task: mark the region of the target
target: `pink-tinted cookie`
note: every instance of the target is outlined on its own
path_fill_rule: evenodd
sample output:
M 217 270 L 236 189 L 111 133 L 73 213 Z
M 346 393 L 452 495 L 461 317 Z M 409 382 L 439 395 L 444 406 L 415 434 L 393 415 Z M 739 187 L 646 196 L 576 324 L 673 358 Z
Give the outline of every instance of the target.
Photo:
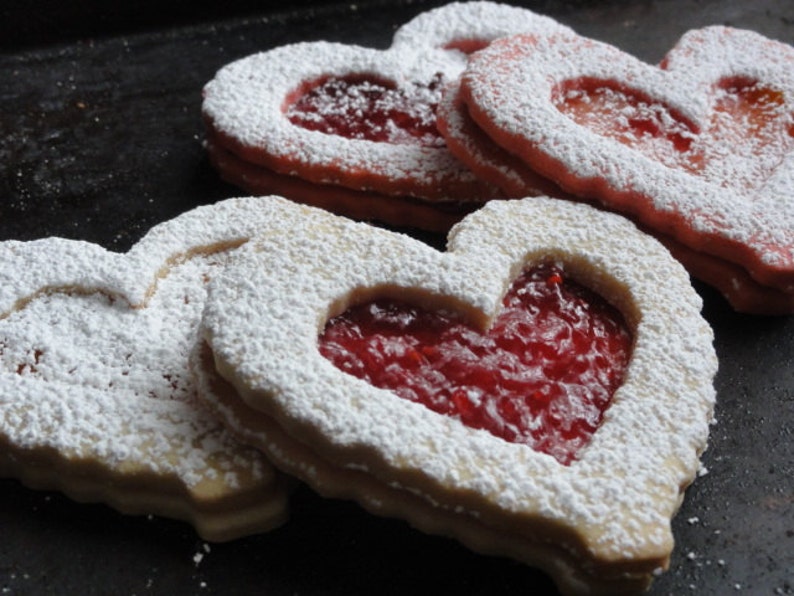
M 190 521 L 205 540 L 225 540 L 270 529 L 286 520 L 288 485 L 260 453 L 238 442 L 199 403 L 189 365 L 209 281 L 259 227 L 266 227 L 269 216 L 261 199 L 245 199 L 199 208 L 154 228 L 126 254 L 111 253 L 94 244 L 55 238 L 26 242 L 0 242 L 0 473 L 36 488 L 60 490 L 76 500 L 105 502 L 125 513 L 160 515 Z M 280 225 L 297 224 L 284 219 Z
M 460 97 L 458 85 L 449 85 L 439 106 L 438 125 L 447 142 L 449 150 L 482 179 L 501 188 L 507 196 L 517 198 L 544 194 L 594 204 L 603 208 L 603 204 L 593 197 L 576 197 L 564 191 L 552 181 L 542 177 L 523 160 L 495 143 L 468 115 L 467 107 Z M 745 269 L 734 263 L 706 253 L 696 251 L 667 235 L 645 227 L 645 231 L 655 236 L 680 260 L 694 277 L 716 288 L 736 311 L 748 313 L 774 315 L 794 312 L 794 292 L 785 292 L 777 288 L 764 285 L 753 279 Z
M 350 45 L 316 42 L 284 46 L 239 60 L 222 68 L 204 88 L 203 115 L 217 142 L 246 161 L 314 183 L 327 184 L 390 195 L 419 197 L 429 201 L 492 198 L 495 191 L 485 186 L 447 151 L 436 129 L 434 112 L 444 80 L 458 75 L 458 64 L 443 53 L 432 52 L 419 55 L 407 49 L 382 51 Z
M 629 214 L 657 233 L 670 236 L 693 251 L 711 256 L 744 269 L 757 283 L 784 293 L 794 293 L 794 204 L 791 200 L 794 136 L 794 48 L 747 31 L 714 26 L 687 33 L 658 67 L 647 65 L 609 45 L 574 35 L 518 36 L 496 42 L 473 57 L 461 81 L 461 92 L 471 117 L 491 139 L 573 194 L 597 199 L 609 208 Z
M 386 222 L 393 226 L 420 229 L 432 232 L 445 232 L 465 215 L 483 204 L 479 201 L 440 201 L 432 203 L 411 197 L 390 196 L 368 191 L 354 190 L 336 185 L 316 184 L 295 176 L 279 174 L 267 168 L 243 160 L 209 139 L 205 145 L 210 161 L 224 180 L 254 195 L 264 196 L 273 193 L 300 203 L 318 207 L 359 220 Z
M 464 219 L 451 231 L 447 252 L 439 252 L 409 237 L 305 208 L 300 228 L 275 226 L 238 252 L 233 264 L 212 281 L 201 327 L 208 350 L 202 369 L 206 396 L 234 432 L 266 452 L 273 461 L 326 496 L 353 498 L 375 513 L 403 518 L 424 531 L 453 536 L 476 550 L 512 557 L 547 570 L 564 592 L 611 594 L 641 590 L 667 565 L 673 544 L 669 521 L 680 505 L 683 489 L 696 477 L 712 414 L 716 364 L 711 331 L 700 315 L 701 302 L 683 269 L 661 245 L 623 218 L 578 203 L 540 198 L 492 202 Z M 492 401 L 488 379 L 503 374 L 505 386 L 531 382 L 533 362 L 520 364 L 519 352 L 569 374 L 560 386 L 553 378 L 520 398 Z M 526 298 L 546 336 L 513 352 L 511 333 L 526 337 L 520 313 L 511 325 L 502 324 Z M 393 329 L 361 351 L 348 341 L 371 335 L 366 317 L 371 315 Z M 425 401 L 421 384 L 434 384 L 440 375 L 450 381 L 447 393 Z M 596 320 L 610 320 L 606 331 L 584 340 L 581 332 Z M 449 347 L 424 342 L 436 329 L 453 341 Z M 297 206 L 272 199 L 270 212 L 291 214 Z M 478 344 L 500 327 L 496 353 Z M 468 361 L 458 381 L 446 365 L 461 358 Z M 371 377 L 369 373 L 393 375 L 397 385 Z M 589 390 L 603 382 L 606 390 L 598 397 Z M 431 375 L 413 383 L 426 367 Z
M 237 157 L 235 164 L 267 169 L 258 177 L 257 192 L 277 193 L 305 202 L 314 195 L 298 191 L 307 183 L 340 188 L 338 205 L 326 192 L 316 204 L 344 214 L 361 213 L 364 219 L 376 219 L 391 224 L 436 229 L 437 220 L 449 219 L 446 213 L 450 204 L 460 202 L 473 205 L 504 196 L 498 188 L 481 180 L 449 152 L 436 126 L 436 110 L 445 82 L 455 80 L 465 66 L 467 54 L 499 37 L 520 32 L 548 33 L 567 29 L 548 18 L 526 10 L 488 2 L 455 3 L 421 14 L 398 29 L 390 49 L 380 50 L 322 42 L 292 44 L 244 58 L 222 68 L 205 87 L 202 110 L 213 146 Z M 231 161 L 216 162 L 223 176 L 234 183 L 240 180 L 239 171 L 221 169 Z M 441 213 L 428 219 L 410 208 L 412 204 L 428 204 L 418 211 L 432 212 L 438 206 Z M 395 206 L 386 206 L 387 197 L 395 197 Z

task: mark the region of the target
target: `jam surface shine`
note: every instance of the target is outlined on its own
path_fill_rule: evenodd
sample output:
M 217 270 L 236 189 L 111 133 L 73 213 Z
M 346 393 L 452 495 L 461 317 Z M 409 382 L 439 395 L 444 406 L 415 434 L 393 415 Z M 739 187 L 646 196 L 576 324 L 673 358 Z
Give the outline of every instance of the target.
M 381 388 L 390 389 L 400 397 L 423 404 L 436 413 L 453 416 L 472 428 L 483 429 L 507 441 L 526 444 L 568 465 L 597 429 L 616 389 L 620 386 L 630 357 L 632 337 L 620 313 L 595 293 L 565 278 L 564 270 L 551 264 L 530 268 L 517 278 L 503 300 L 503 309 L 491 327 L 484 333 L 470 325 L 459 313 L 444 310 L 428 311 L 394 299 L 380 299 L 354 306 L 329 321 L 319 339 L 320 352 L 338 368 Z

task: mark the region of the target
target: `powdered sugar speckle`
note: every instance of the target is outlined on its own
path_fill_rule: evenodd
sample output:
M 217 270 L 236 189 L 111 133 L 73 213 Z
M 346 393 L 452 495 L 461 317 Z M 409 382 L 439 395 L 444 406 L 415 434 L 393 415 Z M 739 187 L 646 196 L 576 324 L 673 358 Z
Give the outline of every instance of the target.
M 153 229 L 127 254 L 116 254 L 84 242 L 48 239 L 25 243 L 11 241 L 0 244 L 0 400 L 0 439 L 9 446 L 0 458 L 0 470 L 42 487 L 58 488 L 81 499 L 103 500 L 126 511 L 169 515 L 189 519 L 212 540 L 266 529 L 282 520 L 286 497 L 269 463 L 259 453 L 234 441 L 218 422 L 198 405 L 188 364 L 206 294 L 206 283 L 229 257 L 230 250 L 246 240 L 269 214 L 259 210 L 260 199 L 230 201 L 195 210 Z M 222 502 L 234 502 L 234 513 L 228 521 Z M 206 502 L 214 502 L 214 510 L 201 512 Z

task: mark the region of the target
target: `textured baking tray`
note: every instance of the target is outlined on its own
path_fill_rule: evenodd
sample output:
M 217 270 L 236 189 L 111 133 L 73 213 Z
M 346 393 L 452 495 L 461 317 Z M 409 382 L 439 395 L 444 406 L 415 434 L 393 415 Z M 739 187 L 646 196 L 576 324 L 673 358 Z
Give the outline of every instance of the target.
M 32 3 L 3 5 L 0 57 L 0 239 L 29 239 L 50 235 L 85 239 L 124 252 L 153 225 L 195 206 L 240 193 L 220 182 L 204 156 L 199 112 L 201 87 L 220 66 L 238 57 L 292 41 L 326 39 L 385 48 L 395 27 L 436 3 L 418 1 L 344 4 L 303 3 L 281 12 L 255 3 L 145 2 L 141 5 L 88 2 L 56 4 Z M 205 545 L 186 524 L 160 519 L 122 516 L 103 505 L 76 504 L 58 494 L 27 490 L 14 480 L 0 480 L 0 593 L 7 594 L 380 594 L 554 594 L 553 586 L 543 574 L 509 561 L 472 554 L 452 541 L 419 534 L 400 521 L 373 518 L 351 503 L 322 500 L 304 488 L 294 496 L 291 522 L 272 533 L 221 545 Z M 671 570 L 656 581 L 652 594 L 792 594 L 794 585 L 794 317 L 761 318 L 734 314 L 711 290 L 697 286 L 705 298 L 705 315 L 714 327 L 719 359 L 717 420 L 704 461 L 708 472 L 691 487 L 674 525 L 677 544 Z M 724 1 L 690 0 L 630 1 L 608 0 L 576 3 L 528 2 L 524 5 L 554 17 L 586 35 L 611 42 L 651 62 L 656 62 L 686 29 L 717 23 L 749 28 L 789 43 L 794 42 L 794 14 L 787 0 Z

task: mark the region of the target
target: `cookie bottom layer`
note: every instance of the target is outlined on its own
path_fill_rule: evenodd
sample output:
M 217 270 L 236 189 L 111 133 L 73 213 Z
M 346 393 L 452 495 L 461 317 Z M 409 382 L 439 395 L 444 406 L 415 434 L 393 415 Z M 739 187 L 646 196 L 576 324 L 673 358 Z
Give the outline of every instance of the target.
M 414 228 L 426 231 L 444 233 L 467 214 L 481 206 L 481 201 L 462 202 L 458 201 L 425 201 L 412 197 L 390 196 L 373 192 L 354 190 L 340 186 L 316 184 L 295 176 L 280 174 L 264 167 L 245 161 L 218 143 L 209 140 L 206 145 L 210 161 L 225 181 L 255 195 L 279 195 L 300 203 L 317 207 L 362 221 L 375 221 L 394 226 Z

